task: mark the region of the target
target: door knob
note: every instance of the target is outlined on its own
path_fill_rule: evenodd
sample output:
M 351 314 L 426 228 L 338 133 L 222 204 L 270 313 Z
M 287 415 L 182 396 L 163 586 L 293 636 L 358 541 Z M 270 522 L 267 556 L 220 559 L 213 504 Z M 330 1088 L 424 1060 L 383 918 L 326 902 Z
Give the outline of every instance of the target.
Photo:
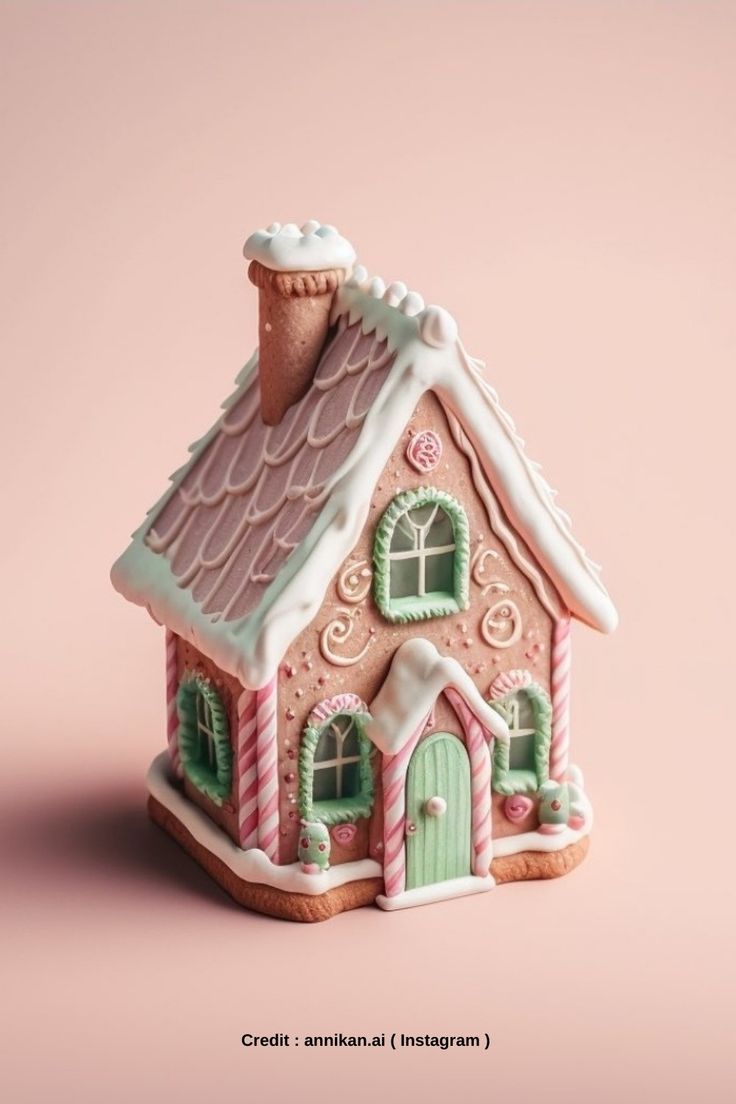
M 447 809 L 447 802 L 442 796 L 434 796 L 429 798 L 425 804 L 425 812 L 429 815 L 435 817 L 443 816 Z

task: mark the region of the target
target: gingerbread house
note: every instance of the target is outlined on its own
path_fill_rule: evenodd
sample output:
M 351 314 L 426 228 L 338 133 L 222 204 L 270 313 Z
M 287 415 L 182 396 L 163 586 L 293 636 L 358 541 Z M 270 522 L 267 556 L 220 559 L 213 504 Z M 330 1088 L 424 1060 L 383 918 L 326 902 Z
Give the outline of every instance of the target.
M 615 629 L 617 612 L 537 465 L 531 459 L 478 361 L 466 354 L 451 315 L 400 284 L 368 278 L 349 244 L 333 227 L 313 223 L 274 225 L 249 237 L 244 250 L 259 297 L 259 349 L 243 370 L 216 423 L 197 443 L 112 570 L 114 587 L 165 627 L 168 748 L 153 761 L 148 777 L 150 814 L 240 903 L 291 920 L 316 920 L 373 901 L 386 911 L 489 890 L 500 882 L 563 874 L 586 853 L 593 818 L 580 771 L 569 763 L 570 633 L 572 617 L 604 633 Z

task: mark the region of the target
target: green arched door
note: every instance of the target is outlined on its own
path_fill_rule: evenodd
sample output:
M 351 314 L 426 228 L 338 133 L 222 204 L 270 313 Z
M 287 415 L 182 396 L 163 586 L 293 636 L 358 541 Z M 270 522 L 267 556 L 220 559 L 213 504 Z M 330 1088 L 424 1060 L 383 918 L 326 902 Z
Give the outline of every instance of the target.
M 433 734 L 418 745 L 412 756 L 407 774 L 406 797 L 407 830 L 406 839 L 406 889 L 410 889 L 468 875 L 471 871 L 471 818 L 470 765 L 465 746 L 456 736 L 441 732 Z

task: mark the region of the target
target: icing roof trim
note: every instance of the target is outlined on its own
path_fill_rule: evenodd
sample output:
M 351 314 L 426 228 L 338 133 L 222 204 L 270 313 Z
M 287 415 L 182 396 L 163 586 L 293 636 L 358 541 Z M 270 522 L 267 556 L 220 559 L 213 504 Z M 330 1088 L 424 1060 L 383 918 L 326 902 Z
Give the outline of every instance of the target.
M 225 608 L 207 613 L 191 592 L 185 573 L 178 580 L 168 555 L 145 544 L 152 523 L 194 473 L 204 451 L 229 434 L 222 426 L 230 411 L 233 422 L 249 387 L 257 388 L 255 355 L 238 377 L 236 392 L 223 404 L 225 412 L 208 434 L 192 447 L 192 458 L 173 476 L 173 484 L 149 514 L 128 549 L 112 568 L 113 584 L 126 598 L 148 609 L 153 617 L 196 645 L 250 689 L 266 685 L 291 643 L 318 613 L 332 577 L 355 546 L 367 520 L 373 488 L 423 393 L 432 389 L 447 412 L 455 439 L 481 470 L 511 526 L 528 547 L 536 563 L 574 616 L 601 631 L 611 631 L 617 623 L 617 613 L 592 563 L 570 532 L 569 520 L 555 505 L 553 493 L 536 465 L 526 458 L 521 440 L 493 390 L 454 336 L 452 317 L 437 307 L 424 307 L 421 299 L 402 285 L 370 281 L 360 267 L 337 294 L 333 317 L 342 336 L 351 325 L 372 338 L 371 348 L 384 341 L 392 359 L 380 387 L 360 421 L 334 425 L 335 440 L 351 432 L 350 449 L 317 489 L 311 526 L 270 577 L 262 574 L 253 581 L 264 584 L 257 604 L 243 616 L 230 618 Z M 233 493 L 242 493 L 242 511 L 251 511 L 259 507 L 256 489 L 235 486 Z M 315 380 L 323 370 L 321 400 L 329 398 L 329 347 L 324 352 Z M 351 375 L 348 357 L 333 375 L 337 381 Z M 280 469 L 266 464 L 272 475 Z

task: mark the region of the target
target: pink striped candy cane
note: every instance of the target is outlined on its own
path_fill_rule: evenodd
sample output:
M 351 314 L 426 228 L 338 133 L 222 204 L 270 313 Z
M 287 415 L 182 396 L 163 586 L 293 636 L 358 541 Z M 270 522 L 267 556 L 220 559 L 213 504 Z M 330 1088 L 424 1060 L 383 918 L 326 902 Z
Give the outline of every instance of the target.
M 551 685 L 552 711 L 552 734 L 550 758 L 550 777 L 555 780 L 562 780 L 568 765 L 570 734 L 569 706 L 570 702 L 571 639 L 571 621 L 569 615 L 566 619 L 556 621 L 553 627 Z
M 267 684 L 256 692 L 257 765 L 258 783 L 257 799 L 258 807 L 258 845 L 273 862 L 277 862 L 279 847 L 279 802 L 276 713 L 277 691 L 277 680 L 275 676 Z
M 167 740 L 171 765 L 175 775 L 180 778 L 183 776 L 178 741 L 178 733 L 179 725 L 177 705 L 178 680 L 177 663 L 177 635 L 167 627 L 165 639 L 166 665 L 167 730 Z
M 250 690 L 244 690 L 239 697 L 237 705 L 238 728 L 237 732 L 236 757 L 238 803 L 238 832 L 240 847 L 245 849 L 258 847 L 258 796 L 257 747 L 257 694 Z
M 491 785 L 491 760 L 488 745 L 489 734 L 457 691 L 448 687 L 445 694 L 461 720 L 466 737 L 466 742 L 471 768 L 472 816 L 472 831 L 474 858 L 473 871 L 476 876 L 485 877 L 489 874 L 492 858 Z
M 384 796 L 384 871 L 385 893 L 388 898 L 404 892 L 406 879 L 405 854 L 405 795 L 406 775 L 410 758 L 427 722 L 427 714 L 402 749 L 395 756 L 385 756 L 382 775 Z

